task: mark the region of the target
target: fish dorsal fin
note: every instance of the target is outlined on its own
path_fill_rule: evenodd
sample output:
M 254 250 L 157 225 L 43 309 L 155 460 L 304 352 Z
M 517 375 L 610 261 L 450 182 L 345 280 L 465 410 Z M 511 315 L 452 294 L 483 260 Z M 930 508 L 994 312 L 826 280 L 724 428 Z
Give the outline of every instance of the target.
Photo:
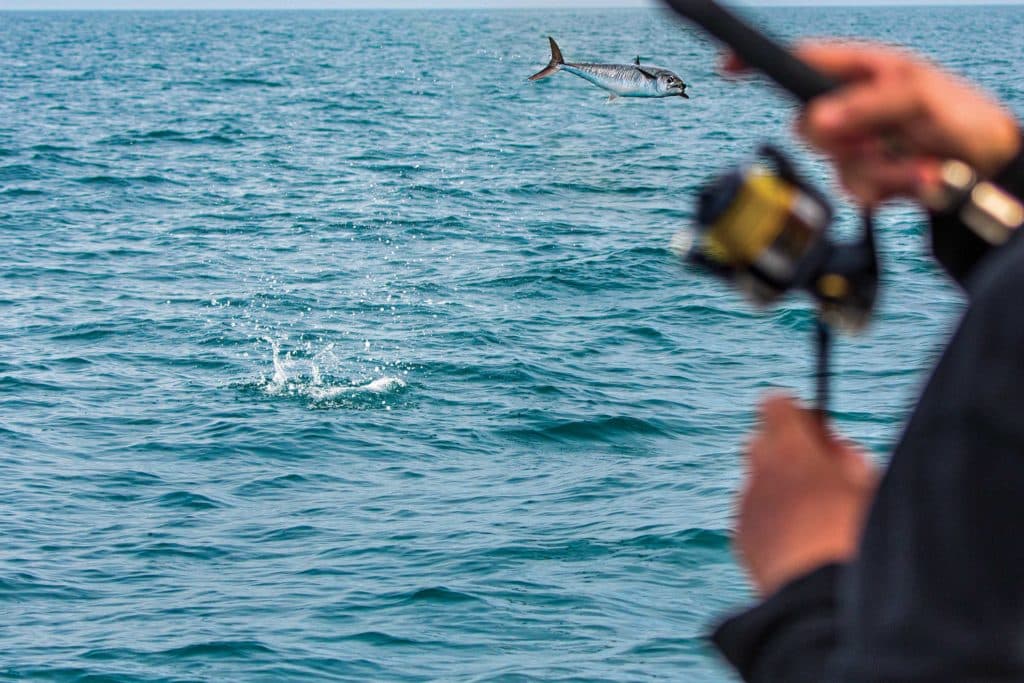
M 641 60 L 640 56 L 636 56 L 634 63 L 634 64 L 638 66 L 641 64 Z
M 648 78 L 650 79 L 657 80 L 658 77 L 656 73 L 649 69 L 640 66 L 636 66 L 637 70 Z

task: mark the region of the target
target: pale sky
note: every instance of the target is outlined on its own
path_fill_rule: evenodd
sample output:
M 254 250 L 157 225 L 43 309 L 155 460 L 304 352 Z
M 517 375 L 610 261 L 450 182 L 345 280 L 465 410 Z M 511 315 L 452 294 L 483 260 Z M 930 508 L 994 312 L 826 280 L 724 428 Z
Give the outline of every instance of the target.
M 527 7 L 647 7 L 656 4 L 654 0 L 0 0 L 0 9 L 154 9 L 158 8 L 205 9 L 279 8 L 286 9 L 312 8 L 325 9 L 442 8 L 504 8 Z
M 61 10 L 114 9 L 309 9 L 474 8 L 553 7 L 646 7 L 658 5 L 657 0 L 0 0 L 0 10 Z M 743 0 L 735 4 L 752 6 L 765 5 L 858 5 L 1011 4 L 1024 3 L 1024 0 L 986 0 L 982 3 L 968 0 Z

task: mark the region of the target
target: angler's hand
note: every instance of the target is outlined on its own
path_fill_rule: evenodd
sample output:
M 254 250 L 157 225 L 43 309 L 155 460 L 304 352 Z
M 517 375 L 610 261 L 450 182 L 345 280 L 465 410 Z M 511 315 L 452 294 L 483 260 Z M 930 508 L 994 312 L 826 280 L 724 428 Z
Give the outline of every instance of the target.
M 919 197 L 937 177 L 938 161 L 955 158 L 974 166 L 985 177 L 996 173 L 1015 156 L 1021 145 L 1019 129 L 1013 115 L 993 98 L 971 84 L 914 55 L 895 48 L 875 44 L 823 42 L 803 45 L 796 53 L 813 66 L 847 83 L 839 91 L 813 100 L 797 123 L 798 132 L 810 143 L 833 159 L 845 189 L 862 203 L 870 205 L 894 196 Z
M 790 581 L 824 564 L 846 560 L 854 555 L 868 505 L 873 495 L 877 478 L 872 466 L 861 452 L 827 433 L 814 413 L 802 408 L 790 397 L 772 396 L 763 401 L 760 410 L 760 423 L 749 445 L 747 483 L 740 497 L 736 534 L 736 543 L 741 559 L 761 595 L 772 593 Z

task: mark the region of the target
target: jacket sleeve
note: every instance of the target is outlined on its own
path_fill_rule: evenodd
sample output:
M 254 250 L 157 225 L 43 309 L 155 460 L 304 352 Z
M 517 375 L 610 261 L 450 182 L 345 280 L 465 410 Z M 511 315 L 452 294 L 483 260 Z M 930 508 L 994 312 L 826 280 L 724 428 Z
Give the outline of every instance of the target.
M 933 254 L 949 275 L 964 288 L 976 265 L 980 262 L 993 250 L 992 246 L 977 235 L 963 223 L 955 212 L 931 212 L 929 216 L 931 242 Z M 1004 169 L 993 178 L 992 182 L 1024 202 L 1024 149 Z
M 712 635 L 713 643 L 745 680 L 752 683 L 782 681 L 789 683 L 821 683 L 825 662 L 836 646 L 836 582 L 841 569 L 840 565 L 828 565 L 790 583 L 760 604 L 727 620 Z

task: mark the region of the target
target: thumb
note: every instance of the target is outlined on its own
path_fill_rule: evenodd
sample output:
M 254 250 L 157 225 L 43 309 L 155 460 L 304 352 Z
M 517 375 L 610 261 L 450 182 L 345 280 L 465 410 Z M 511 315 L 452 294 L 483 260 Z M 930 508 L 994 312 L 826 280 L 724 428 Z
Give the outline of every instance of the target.
M 785 393 L 772 393 L 763 398 L 759 407 L 759 417 L 763 430 L 767 433 L 776 433 L 791 425 L 801 410 L 795 398 Z
M 767 435 L 776 439 L 784 439 L 797 440 L 810 439 L 823 445 L 821 417 L 817 412 L 806 408 L 799 401 L 787 394 L 773 394 L 765 398 L 761 405 L 760 413 L 763 431 Z

